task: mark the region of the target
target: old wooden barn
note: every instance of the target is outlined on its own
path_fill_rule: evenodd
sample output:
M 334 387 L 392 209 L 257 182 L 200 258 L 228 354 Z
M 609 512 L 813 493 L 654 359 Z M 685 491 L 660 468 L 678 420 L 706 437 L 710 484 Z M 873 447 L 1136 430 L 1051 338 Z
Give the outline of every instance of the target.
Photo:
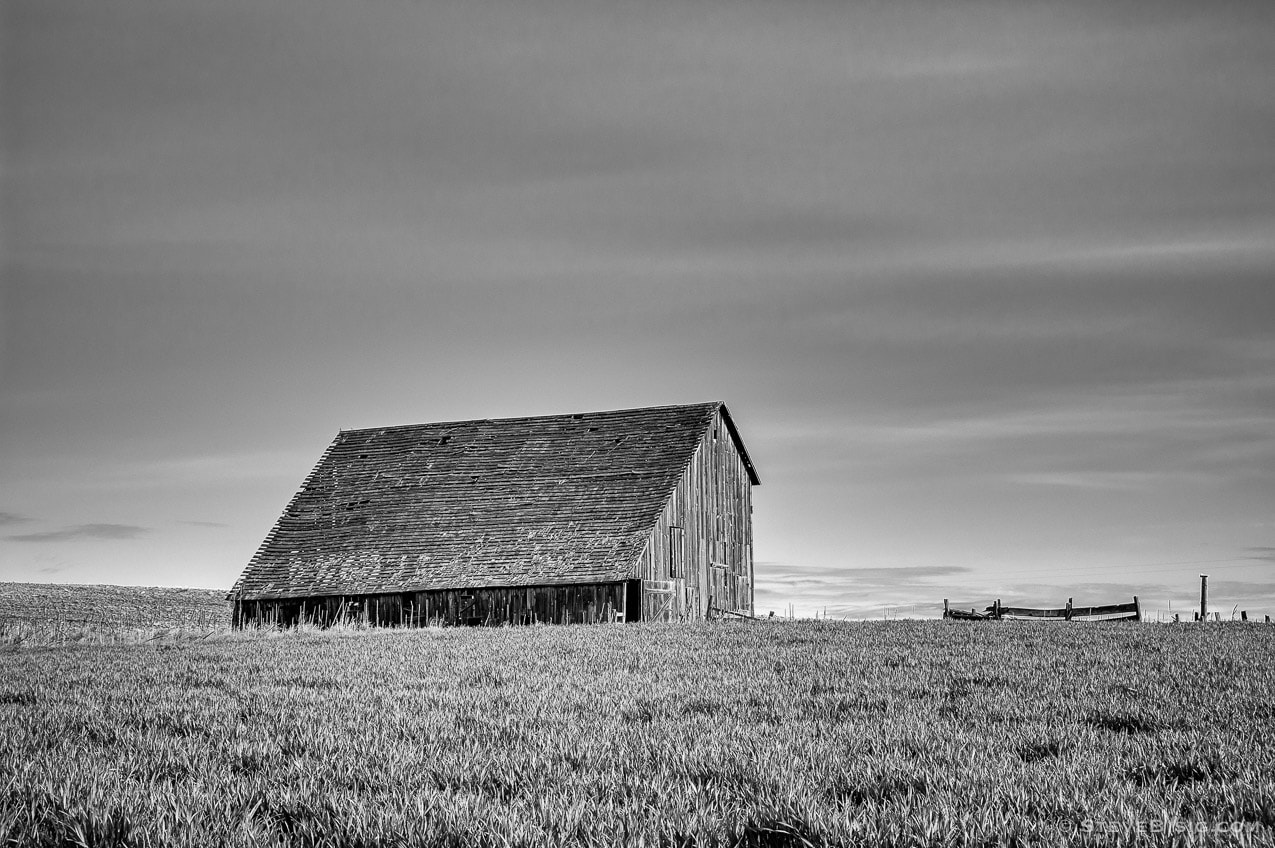
M 726 405 L 713 403 L 498 420 L 482 420 L 341 431 L 329 446 L 231 590 L 235 623 L 323 624 L 352 619 L 383 626 L 478 625 L 692 619 L 753 613 L 752 487 L 760 481 Z

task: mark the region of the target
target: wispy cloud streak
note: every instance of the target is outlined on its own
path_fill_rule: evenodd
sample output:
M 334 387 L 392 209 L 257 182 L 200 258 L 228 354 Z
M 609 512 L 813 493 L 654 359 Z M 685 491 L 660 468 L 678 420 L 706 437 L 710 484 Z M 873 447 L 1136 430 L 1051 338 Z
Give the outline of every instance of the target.
M 33 543 L 48 543 L 81 540 L 121 540 L 134 539 L 148 532 L 147 528 L 133 525 L 106 523 L 95 523 L 74 526 L 56 530 L 24 534 L 9 535 L 4 538 L 10 541 Z

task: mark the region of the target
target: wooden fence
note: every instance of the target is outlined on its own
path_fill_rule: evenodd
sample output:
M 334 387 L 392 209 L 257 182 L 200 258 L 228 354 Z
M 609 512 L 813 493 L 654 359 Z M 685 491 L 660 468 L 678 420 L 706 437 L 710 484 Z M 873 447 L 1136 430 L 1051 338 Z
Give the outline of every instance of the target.
M 1132 602 L 1126 603 L 1079 607 L 1073 606 L 1073 599 L 1069 598 L 1064 608 L 1033 608 L 1004 606 L 999 599 L 980 612 L 973 609 L 967 611 L 950 608 L 948 600 L 944 599 L 944 619 L 965 620 L 1033 620 L 1078 621 L 1143 620 L 1138 596 L 1133 596 Z

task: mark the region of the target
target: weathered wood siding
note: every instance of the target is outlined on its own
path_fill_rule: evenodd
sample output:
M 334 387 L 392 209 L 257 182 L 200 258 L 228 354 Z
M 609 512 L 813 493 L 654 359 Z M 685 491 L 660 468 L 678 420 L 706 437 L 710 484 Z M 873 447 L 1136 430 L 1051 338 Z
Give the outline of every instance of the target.
M 438 590 L 402 593 L 240 601 L 235 604 L 234 621 L 236 628 L 251 624 L 289 626 L 304 623 L 326 626 L 342 621 L 364 623 L 374 626 L 487 625 L 554 623 L 597 623 L 640 619 L 640 587 L 636 580 L 595 584 Z
M 637 572 L 643 581 L 643 620 L 703 619 L 727 612 L 753 615 L 753 567 L 751 521 L 751 485 L 748 471 L 719 410 L 703 437 L 687 468 L 668 501 L 640 559 Z

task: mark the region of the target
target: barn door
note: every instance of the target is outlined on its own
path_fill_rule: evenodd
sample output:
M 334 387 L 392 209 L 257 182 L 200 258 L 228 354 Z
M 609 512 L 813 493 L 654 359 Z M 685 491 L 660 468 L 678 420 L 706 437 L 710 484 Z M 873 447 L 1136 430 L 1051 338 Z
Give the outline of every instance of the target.
M 680 620 L 685 617 L 688 609 L 686 592 L 687 578 L 685 562 L 685 530 L 679 526 L 670 526 L 669 533 L 668 571 L 673 590 L 670 608 L 670 620 Z
M 670 621 L 674 619 L 674 612 L 677 602 L 676 581 L 668 580 L 642 580 L 642 620 L 649 621 Z
M 710 586 L 706 606 L 706 616 L 720 618 L 722 610 L 729 608 L 726 590 L 726 568 L 718 563 L 713 563 L 708 570 L 710 581 Z

